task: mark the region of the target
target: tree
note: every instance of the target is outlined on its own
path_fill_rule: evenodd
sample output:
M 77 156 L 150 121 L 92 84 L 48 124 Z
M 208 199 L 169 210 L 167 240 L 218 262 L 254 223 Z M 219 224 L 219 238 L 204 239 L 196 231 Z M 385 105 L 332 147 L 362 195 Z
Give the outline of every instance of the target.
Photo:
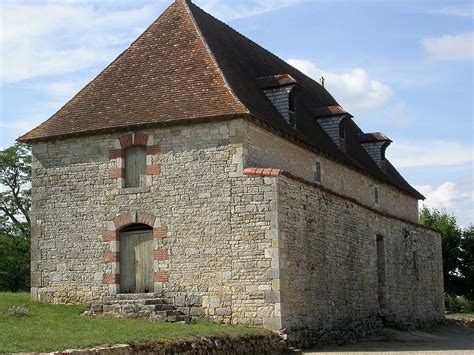
M 424 206 L 420 214 L 420 223 L 426 226 L 439 230 L 442 235 L 443 274 L 444 278 L 444 286 L 446 294 L 467 295 L 466 290 L 470 288 L 472 289 L 472 285 L 468 285 L 468 274 L 470 269 L 472 273 L 472 268 L 473 236 L 472 229 L 463 231 L 458 225 L 455 217 L 447 214 L 446 212 L 441 212 L 436 209 L 430 210 Z M 471 257 L 467 254 L 471 252 Z
M 462 234 L 461 245 L 461 260 L 459 270 L 463 277 L 463 281 L 460 286 L 460 292 L 474 302 L 474 225 L 470 225 L 469 227 L 464 230 Z
M 15 291 L 29 289 L 29 266 L 30 212 L 31 198 L 30 200 L 31 156 L 28 146 L 22 143 L 16 143 L 15 145 L 0 151 L 0 290 L 6 290 Z

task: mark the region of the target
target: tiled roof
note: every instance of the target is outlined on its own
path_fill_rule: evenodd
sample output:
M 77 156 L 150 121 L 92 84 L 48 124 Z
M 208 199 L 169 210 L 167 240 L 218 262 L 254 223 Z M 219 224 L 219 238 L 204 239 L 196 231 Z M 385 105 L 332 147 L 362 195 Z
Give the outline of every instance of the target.
M 54 139 L 75 135 L 164 124 L 177 124 L 194 120 L 226 118 L 240 116 L 259 121 L 339 161 L 396 187 L 417 198 L 424 198 L 407 183 L 389 163 L 383 173 L 360 145 L 357 137 L 363 133 L 352 120 L 346 126 L 346 151 L 341 151 L 317 124 L 317 117 L 323 115 L 347 114 L 325 88 L 284 61 L 205 12 L 187 0 L 176 0 L 136 41 L 79 93 L 48 120 L 20 138 L 21 141 Z M 291 127 L 266 97 L 261 85 L 272 84 L 286 84 L 297 83 L 300 88 L 296 102 L 297 122 L 296 128 Z

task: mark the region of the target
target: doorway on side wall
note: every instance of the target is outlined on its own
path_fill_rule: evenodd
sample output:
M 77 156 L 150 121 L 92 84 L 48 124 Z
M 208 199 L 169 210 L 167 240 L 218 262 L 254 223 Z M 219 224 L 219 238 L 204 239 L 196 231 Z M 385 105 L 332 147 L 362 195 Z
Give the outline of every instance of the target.
M 153 277 L 154 276 L 153 269 L 153 232 L 151 227 L 143 224 L 132 224 L 120 231 L 120 293 L 144 293 L 153 292 L 154 288 Z
M 384 237 L 380 235 L 377 235 L 376 240 L 377 264 L 377 269 L 378 291 L 378 297 L 379 309 L 385 309 L 387 305 L 387 292 L 386 267 L 385 248 Z

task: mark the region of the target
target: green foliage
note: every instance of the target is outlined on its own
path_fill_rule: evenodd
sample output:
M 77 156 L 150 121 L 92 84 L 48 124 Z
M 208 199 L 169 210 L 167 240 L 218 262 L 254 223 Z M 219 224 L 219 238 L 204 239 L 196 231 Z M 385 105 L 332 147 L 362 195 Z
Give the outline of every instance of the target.
M 474 261 L 473 257 L 474 253 L 474 227 L 472 226 L 464 230 L 459 227 L 455 217 L 447 214 L 445 211 L 441 212 L 436 209 L 430 210 L 424 206 L 420 214 L 420 223 L 426 226 L 439 230 L 442 234 L 443 272 L 445 293 L 454 297 L 456 297 L 451 295 L 463 295 L 474 301 Z M 447 300 L 447 307 L 451 305 L 451 300 Z
M 21 352 L 42 352 L 75 348 L 84 348 L 109 344 L 140 342 L 169 342 L 180 340 L 220 335 L 239 336 L 258 334 L 269 334 L 269 331 L 257 328 L 223 326 L 203 320 L 193 324 L 182 324 L 160 323 L 143 320 L 129 320 L 100 317 L 84 317 L 80 314 L 86 309 L 82 306 L 62 305 L 52 305 L 31 301 L 28 294 L 0 293 L 0 353 Z M 10 316 L 8 310 L 19 306 L 26 307 L 29 311 L 27 316 Z
M 30 271 L 30 244 L 29 239 L 27 240 L 20 237 L 16 237 L 8 236 L 4 234 L 0 234 L 0 290 L 17 291 L 29 289 Z
M 28 146 L 22 143 L 17 142 L 15 145 L 0 151 L 0 183 L 1 187 L 0 191 L 0 232 L 10 236 L 17 236 L 25 239 L 29 238 L 30 223 L 29 214 L 31 202 L 30 201 L 31 190 L 30 186 L 31 174 L 31 155 Z
M 461 242 L 461 252 L 459 270 L 464 279 L 461 285 L 459 290 L 460 294 L 466 295 L 469 299 L 474 300 L 474 226 L 472 225 L 463 231 Z
M 463 296 L 458 296 L 451 294 L 446 294 L 445 297 L 445 301 L 446 311 L 449 313 L 467 313 L 474 312 L 474 302 Z
M 13 146 L 0 151 L 0 291 L 10 291 L 27 290 L 29 286 L 29 277 L 30 255 L 29 245 L 30 233 L 30 220 L 29 216 L 30 206 L 30 198 L 31 156 L 28 147 L 21 143 L 17 143 Z

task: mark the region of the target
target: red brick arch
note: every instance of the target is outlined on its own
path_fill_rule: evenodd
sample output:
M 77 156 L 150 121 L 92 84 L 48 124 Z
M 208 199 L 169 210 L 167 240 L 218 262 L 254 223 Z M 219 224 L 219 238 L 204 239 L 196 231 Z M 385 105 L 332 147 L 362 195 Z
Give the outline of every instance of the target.
M 148 134 L 144 133 L 137 133 L 135 134 L 128 134 L 120 136 L 118 140 L 120 143 L 120 149 L 109 149 L 109 160 L 121 159 L 125 159 L 125 149 L 135 146 L 146 146 L 147 155 L 158 156 L 160 152 L 160 145 L 153 145 L 149 144 L 149 138 Z M 122 166 L 122 168 L 110 168 L 108 174 L 110 179 L 121 179 L 125 178 L 125 170 Z M 146 166 L 147 175 L 159 175 L 161 171 L 160 165 L 156 164 L 152 164 Z
M 153 255 L 155 261 L 162 262 L 170 258 L 168 250 L 162 247 L 162 240 L 168 236 L 167 228 L 156 223 L 157 219 L 155 215 L 147 212 L 134 211 L 118 214 L 109 225 L 109 230 L 103 231 L 102 236 L 103 242 L 108 243 L 108 247 L 103 254 L 103 263 L 120 263 L 120 252 L 116 249 L 120 250 L 119 244 L 120 242 L 119 234 L 121 229 L 133 224 L 143 224 L 151 227 L 153 231 L 153 236 L 155 240 L 160 241 L 156 245 Z M 120 274 L 116 273 L 104 273 L 103 279 L 103 283 L 107 285 L 113 285 L 118 286 L 120 282 Z M 168 281 L 168 274 L 164 267 L 159 266 L 159 270 L 155 271 L 154 281 L 160 283 L 164 283 Z

